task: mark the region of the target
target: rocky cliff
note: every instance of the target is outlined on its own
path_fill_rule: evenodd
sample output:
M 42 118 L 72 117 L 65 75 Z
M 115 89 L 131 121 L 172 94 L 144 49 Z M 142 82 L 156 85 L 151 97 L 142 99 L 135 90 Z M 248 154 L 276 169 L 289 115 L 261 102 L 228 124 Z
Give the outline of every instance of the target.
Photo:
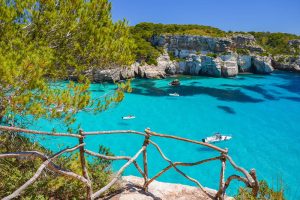
M 164 35 L 151 37 L 151 41 L 154 46 L 161 47 L 165 49 L 164 53 L 157 58 L 157 65 L 151 65 L 136 63 L 128 67 L 118 67 L 102 70 L 96 69 L 88 72 L 93 82 L 99 82 L 108 81 L 113 82 L 136 77 L 145 78 L 163 78 L 169 75 L 181 74 L 210 76 L 217 77 L 231 77 L 235 76 L 239 73 L 249 73 L 268 74 L 272 73 L 274 69 L 300 72 L 300 56 L 289 56 L 285 55 L 269 56 L 262 56 L 264 49 L 259 46 L 252 35 L 244 35 L 239 34 L 224 38 L 218 38 L 203 36 L 175 35 Z M 297 52 L 300 47 L 300 40 L 291 40 L 288 45 Z M 172 61 L 169 55 L 172 55 L 173 59 Z
M 123 176 L 119 184 L 120 184 L 121 189 L 116 192 L 112 194 L 109 194 L 100 199 L 106 200 L 110 199 L 117 200 L 179 200 L 177 199 L 184 200 L 209 200 L 212 198 L 207 197 L 199 188 L 185 185 L 168 183 L 153 181 L 149 186 L 148 192 L 144 192 L 142 189 L 144 179 L 133 176 Z M 217 191 L 207 188 L 205 189 L 214 196 Z M 234 198 L 225 195 L 225 200 L 233 200 Z

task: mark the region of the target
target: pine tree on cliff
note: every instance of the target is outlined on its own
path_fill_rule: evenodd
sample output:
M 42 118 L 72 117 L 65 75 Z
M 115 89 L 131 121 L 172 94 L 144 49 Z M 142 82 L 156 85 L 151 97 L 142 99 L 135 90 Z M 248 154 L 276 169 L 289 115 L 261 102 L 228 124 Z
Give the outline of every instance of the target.
M 74 122 L 74 113 L 91 105 L 97 111 L 104 109 L 112 102 L 120 102 L 123 97 L 122 88 L 128 87 L 124 84 L 114 95 L 101 101 L 92 101 L 88 92 L 89 82 L 82 74 L 85 70 L 93 68 L 102 68 L 113 65 L 128 65 L 135 59 L 132 50 L 133 42 L 129 36 L 129 28 L 126 21 L 112 22 L 111 13 L 111 4 L 106 0 L 74 0 L 70 1 L 58 0 L 0 0 L 0 119 L 14 123 L 23 116 L 33 116 L 37 118 L 62 118 L 68 123 Z M 80 84 L 70 83 L 66 89 L 62 90 L 54 86 L 50 87 L 49 82 L 67 78 L 71 74 L 79 77 Z

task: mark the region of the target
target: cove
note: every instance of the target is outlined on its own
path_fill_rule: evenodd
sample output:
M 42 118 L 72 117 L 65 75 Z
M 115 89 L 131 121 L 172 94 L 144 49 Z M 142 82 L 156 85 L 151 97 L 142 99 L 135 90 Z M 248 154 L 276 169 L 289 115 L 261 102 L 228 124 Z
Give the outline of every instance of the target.
M 199 140 L 216 132 L 220 132 L 227 135 L 232 135 L 232 140 L 215 144 L 220 147 L 229 149 L 229 154 L 237 164 L 249 170 L 255 167 L 259 179 L 265 179 L 274 187 L 282 179 L 288 199 L 300 199 L 300 175 L 297 171 L 300 167 L 300 128 L 299 124 L 300 118 L 300 75 L 286 72 L 275 72 L 271 75 L 240 75 L 233 79 L 187 76 L 179 77 L 182 86 L 176 87 L 167 86 L 172 78 L 159 80 L 145 79 L 136 79 L 132 81 L 133 93 L 127 93 L 124 100 L 119 104 L 99 114 L 80 112 L 77 117 L 75 128 L 79 125 L 86 131 L 128 129 L 142 131 L 147 127 L 156 132 L 170 134 L 192 139 Z M 218 155 L 218 153 L 207 148 L 174 140 L 153 138 L 155 142 L 159 144 L 166 155 L 173 161 L 192 162 Z M 134 155 L 142 145 L 143 137 L 135 135 L 104 135 L 102 136 L 88 136 L 86 140 L 87 148 L 97 152 L 99 145 L 104 145 L 110 148 L 115 155 Z M 217 189 L 221 164 L 218 160 L 207 164 L 191 167 L 178 167 L 190 176 L 197 179 L 203 186 Z M 44 146 L 54 151 L 76 144 L 77 139 L 29 136 L 40 143 Z M 150 151 L 148 155 L 149 175 L 152 176 L 168 165 L 154 148 L 150 146 Z M 179 183 L 193 185 L 193 184 L 171 169 L 157 180 L 161 181 Z M 114 84 L 91 84 L 92 98 L 98 98 L 115 88 Z M 51 131 L 54 127 L 58 130 L 64 130 L 63 126 L 44 120 L 40 120 L 29 128 Z M 227 191 L 230 195 L 234 195 L 241 183 L 234 182 Z M 126 170 L 125 175 L 140 175 L 133 166 Z M 228 163 L 225 176 L 231 175 L 234 171 Z M 113 169 L 117 170 L 124 162 L 116 161 L 113 165 Z M 122 116 L 135 115 L 135 120 L 122 120 Z M 169 96 L 168 93 L 179 93 L 180 97 Z

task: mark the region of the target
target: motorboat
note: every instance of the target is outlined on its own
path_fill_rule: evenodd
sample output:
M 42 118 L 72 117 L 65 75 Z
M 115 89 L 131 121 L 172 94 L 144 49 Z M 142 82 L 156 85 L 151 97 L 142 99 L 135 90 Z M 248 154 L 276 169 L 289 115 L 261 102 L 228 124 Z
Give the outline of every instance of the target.
M 208 143 L 212 143 L 217 142 L 224 141 L 232 139 L 232 136 L 221 135 L 220 133 L 215 133 L 213 136 L 207 137 L 203 139 L 202 138 L 202 142 Z
M 123 116 L 122 119 L 125 120 L 135 119 L 136 117 L 132 115 L 128 115 L 130 116 Z
M 180 85 L 180 81 L 177 79 L 174 80 L 169 83 L 170 86 L 179 86 Z
M 174 96 L 176 97 L 181 96 L 179 94 L 175 92 L 176 93 L 169 93 L 169 96 Z

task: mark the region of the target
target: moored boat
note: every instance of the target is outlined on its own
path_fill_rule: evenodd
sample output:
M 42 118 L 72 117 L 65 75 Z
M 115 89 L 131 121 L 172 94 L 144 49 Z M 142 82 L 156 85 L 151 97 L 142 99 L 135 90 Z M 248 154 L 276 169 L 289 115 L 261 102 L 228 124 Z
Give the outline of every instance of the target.
M 125 120 L 135 119 L 136 117 L 132 115 L 128 115 L 130 116 L 123 116 L 122 119 Z
M 208 137 L 207 137 L 203 139 L 202 138 L 202 142 L 208 143 L 212 143 L 217 142 L 224 141 L 232 139 L 232 136 L 221 135 L 220 133 L 216 133 L 215 135 Z
M 175 97 L 180 96 L 179 94 L 175 92 L 176 93 L 169 93 L 169 96 L 177 96 Z
M 180 81 L 177 79 L 174 80 L 169 83 L 170 86 L 179 86 L 180 85 Z

